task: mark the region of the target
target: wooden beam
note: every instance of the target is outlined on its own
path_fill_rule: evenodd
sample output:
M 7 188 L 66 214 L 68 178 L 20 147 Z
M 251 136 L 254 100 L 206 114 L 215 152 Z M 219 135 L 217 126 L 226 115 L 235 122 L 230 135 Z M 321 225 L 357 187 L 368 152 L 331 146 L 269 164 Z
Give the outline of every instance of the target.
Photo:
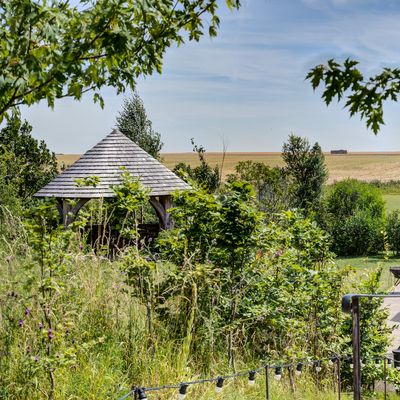
M 66 227 L 72 223 L 76 218 L 77 214 L 82 207 L 90 200 L 89 198 L 71 199 L 60 199 L 59 197 L 58 202 L 58 207 L 57 207 L 61 217 L 63 225 Z
M 161 196 L 157 197 L 150 197 L 150 203 L 154 208 L 159 219 L 160 229 L 164 230 L 165 229 L 171 229 L 173 225 L 172 220 L 169 213 L 168 214 L 168 210 L 172 205 L 172 196 Z

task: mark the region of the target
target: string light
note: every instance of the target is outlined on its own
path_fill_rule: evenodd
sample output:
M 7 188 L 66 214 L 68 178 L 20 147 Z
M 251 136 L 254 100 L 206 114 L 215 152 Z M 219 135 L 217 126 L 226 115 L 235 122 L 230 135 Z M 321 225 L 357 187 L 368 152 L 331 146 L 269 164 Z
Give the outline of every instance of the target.
M 255 372 L 254 370 L 249 372 L 248 383 L 251 387 L 252 386 L 255 384 L 255 380 L 256 370 Z
M 376 359 L 375 360 L 375 367 L 378 368 L 379 368 L 381 364 L 381 360 L 378 358 Z
M 224 380 L 224 378 L 220 377 L 219 378 L 218 376 L 216 385 L 215 389 L 216 393 L 218 393 L 222 392 Z
M 261 369 L 252 370 L 233 374 L 228 376 L 222 377 L 203 379 L 190 382 L 171 385 L 165 385 L 157 387 L 135 387 L 131 391 L 120 398 L 120 400 L 126 400 L 130 395 L 134 394 L 136 400 L 147 400 L 146 391 L 157 391 L 165 389 L 178 389 L 178 400 L 184 400 L 186 397 L 188 388 L 190 385 L 201 384 L 216 381 L 215 392 L 220 393 L 223 389 L 224 380 L 248 375 L 248 384 L 252 386 L 255 384 L 256 374 Z M 282 365 L 267 365 L 263 367 L 268 371 L 268 368 L 275 369 L 274 379 L 279 382 L 282 378 L 282 368 L 295 368 L 295 375 L 301 376 L 304 365 L 314 365 L 317 373 L 321 372 L 324 360 L 327 360 L 327 363 L 332 366 L 341 359 L 336 355 L 328 359 L 323 359 L 311 361 L 305 363 L 301 362 Z M 349 357 L 342 358 L 343 361 L 349 362 L 350 369 L 354 369 L 353 359 Z M 371 360 L 377 368 L 381 365 L 382 358 L 376 358 Z M 387 364 L 388 368 L 392 367 L 392 359 L 386 357 Z M 364 368 L 366 360 L 360 360 L 360 366 Z M 394 365 L 396 369 L 400 370 L 400 366 Z
M 297 376 L 300 376 L 302 373 L 303 364 L 302 363 L 298 363 L 300 364 L 297 364 L 296 368 L 295 373 Z
M 363 368 L 367 365 L 362 361 L 364 360 L 360 360 L 360 367 Z
M 282 368 L 280 366 L 276 366 L 278 367 L 275 367 L 275 379 L 278 381 L 280 381 L 282 377 Z
M 316 364 L 316 368 L 315 368 L 317 373 L 321 372 L 322 369 L 321 364 L 322 366 L 321 361 L 317 361 Z
M 187 392 L 188 385 L 184 383 L 181 383 L 179 389 L 178 399 L 181 400 L 185 399 Z
M 336 362 L 338 358 L 335 356 L 333 357 L 331 357 L 328 362 L 329 366 L 333 366 L 335 362 L 335 360 Z
M 388 368 L 391 368 L 392 366 L 392 361 L 389 357 L 388 361 L 387 365 L 388 363 Z
M 137 396 L 138 400 L 147 400 L 147 397 L 144 389 L 142 388 L 137 388 L 136 391 Z

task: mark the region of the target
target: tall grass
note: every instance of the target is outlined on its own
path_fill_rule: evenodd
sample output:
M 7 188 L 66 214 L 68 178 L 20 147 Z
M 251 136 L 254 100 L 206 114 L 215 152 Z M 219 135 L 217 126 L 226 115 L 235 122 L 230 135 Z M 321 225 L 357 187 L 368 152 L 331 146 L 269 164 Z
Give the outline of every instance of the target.
M 181 345 L 171 340 L 162 326 L 156 326 L 150 349 L 146 325 L 146 309 L 129 294 L 129 288 L 124 285 L 118 262 L 113 262 L 95 256 L 76 254 L 71 262 L 68 277 L 69 292 L 64 304 L 73 325 L 71 329 L 77 350 L 73 363 L 57 368 L 55 372 L 56 390 L 55 399 L 116 399 L 128 392 L 134 385 L 151 386 L 192 380 L 206 377 L 201 366 L 197 366 L 190 353 L 190 334 Z M 27 289 L 26 282 L 31 258 L 28 252 L 24 258 L 15 258 L 15 254 L 10 254 L 10 249 L 3 245 L 0 254 L 0 334 L 2 347 L 0 361 L 0 399 L 45 399 L 48 391 L 45 375 L 35 369 L 34 354 L 29 352 L 29 344 L 21 330 L 37 326 L 40 320 L 33 307 L 29 316 L 23 317 L 28 297 L 19 296 Z M 258 375 L 255 387 L 248 387 L 246 377 L 226 381 L 223 392 L 216 396 L 213 383 L 189 387 L 190 398 L 196 400 L 215 399 L 262 399 L 265 392 L 265 376 Z M 273 399 L 336 399 L 330 382 L 323 388 L 317 388 L 310 377 L 300 378 L 296 383 L 296 390 L 293 394 L 285 377 L 280 383 L 275 383 L 271 374 L 271 393 Z M 217 376 L 231 373 L 225 355 L 216 354 L 208 376 Z M 238 369 L 247 370 L 260 365 L 262 360 L 251 359 L 251 354 L 238 359 Z M 148 394 L 149 399 L 170 399 L 177 397 L 177 389 Z M 26 319 L 26 325 L 20 327 L 17 322 L 22 318 Z M 188 315 L 188 332 L 192 316 Z M 9 347 L 3 347 L 8 339 Z

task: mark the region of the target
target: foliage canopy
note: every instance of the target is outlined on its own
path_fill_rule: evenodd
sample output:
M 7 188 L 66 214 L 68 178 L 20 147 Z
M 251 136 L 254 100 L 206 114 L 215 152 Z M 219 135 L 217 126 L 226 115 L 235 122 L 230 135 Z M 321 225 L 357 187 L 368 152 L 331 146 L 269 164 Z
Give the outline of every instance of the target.
M 348 109 L 351 116 L 359 114 L 361 118 L 366 120 L 367 127 L 377 134 L 384 123 L 383 116 L 383 108 L 384 102 L 388 100 L 397 101 L 400 90 L 400 68 L 384 68 L 382 72 L 368 78 L 358 69 L 358 61 L 347 59 L 341 64 L 330 58 L 325 66 L 322 64 L 315 67 L 308 73 L 307 77 L 310 81 L 314 90 L 323 85 L 322 99 L 328 106 L 335 98 L 339 101 L 343 99 L 347 100 L 344 106 Z
M 0 2 L 0 122 L 15 107 L 22 104 L 30 105 L 45 99 L 51 108 L 57 98 L 70 97 L 79 100 L 84 92 L 93 91 L 93 100 L 104 104 L 99 90 L 105 86 L 115 87 L 118 93 L 123 92 L 127 87 L 134 88 L 136 78 L 141 75 L 149 75 L 156 71 L 161 72 L 163 57 L 168 47 L 181 44 L 186 40 L 199 40 L 208 26 L 208 34 L 215 37 L 219 23 L 217 12 L 218 4 L 216 0 L 162 0 L 147 1 L 125 0 L 79 0 L 77 5 L 71 5 L 69 1 L 59 0 L 10 0 Z M 230 8 L 239 7 L 239 0 L 226 0 Z

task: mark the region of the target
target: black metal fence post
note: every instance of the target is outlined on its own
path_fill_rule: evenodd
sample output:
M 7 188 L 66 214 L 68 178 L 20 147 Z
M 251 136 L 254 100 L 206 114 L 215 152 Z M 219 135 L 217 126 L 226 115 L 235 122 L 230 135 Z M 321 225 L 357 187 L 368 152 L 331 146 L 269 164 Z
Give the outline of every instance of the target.
M 338 400 L 341 400 L 341 361 L 339 355 L 337 358 L 337 384 Z
M 269 385 L 269 365 L 265 366 L 265 375 L 266 391 L 266 400 L 270 400 Z
M 360 350 L 360 327 L 359 304 L 359 297 L 352 297 L 352 332 L 353 338 L 352 342 L 353 352 L 353 380 L 354 400 L 361 400 L 361 373 Z
M 360 335 L 359 312 L 359 298 L 400 298 L 400 293 L 396 292 L 389 294 L 347 294 L 342 297 L 342 311 L 352 315 L 352 328 L 353 364 L 353 376 L 354 396 L 354 400 L 361 400 L 361 378 L 360 345 Z M 384 383 L 385 387 L 385 399 L 387 398 L 386 387 L 386 364 L 385 367 L 385 379 Z
M 388 358 L 384 357 L 384 366 L 383 370 L 384 374 L 384 400 L 388 399 L 387 398 L 387 359 Z

